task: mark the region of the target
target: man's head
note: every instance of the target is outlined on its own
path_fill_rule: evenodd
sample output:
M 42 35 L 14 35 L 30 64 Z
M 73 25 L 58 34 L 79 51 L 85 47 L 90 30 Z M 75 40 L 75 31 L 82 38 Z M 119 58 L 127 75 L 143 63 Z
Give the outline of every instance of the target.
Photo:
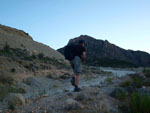
M 79 42 L 78 43 L 83 46 L 84 46 L 85 41 L 83 40 L 79 40 Z

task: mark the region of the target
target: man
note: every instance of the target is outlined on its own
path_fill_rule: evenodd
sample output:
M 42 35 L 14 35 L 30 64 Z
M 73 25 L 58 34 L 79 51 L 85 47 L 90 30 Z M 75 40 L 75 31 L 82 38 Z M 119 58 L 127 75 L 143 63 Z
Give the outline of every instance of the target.
M 73 86 L 75 86 L 74 90 L 75 92 L 79 92 L 81 89 L 77 86 L 79 86 L 80 77 L 81 71 L 82 73 L 81 67 L 82 69 L 81 64 L 84 60 L 85 62 L 86 56 L 86 52 L 84 46 L 84 40 L 79 40 L 79 44 L 75 47 L 75 56 L 73 60 L 71 62 L 72 67 L 74 71 L 74 77 L 72 77 L 71 82 Z

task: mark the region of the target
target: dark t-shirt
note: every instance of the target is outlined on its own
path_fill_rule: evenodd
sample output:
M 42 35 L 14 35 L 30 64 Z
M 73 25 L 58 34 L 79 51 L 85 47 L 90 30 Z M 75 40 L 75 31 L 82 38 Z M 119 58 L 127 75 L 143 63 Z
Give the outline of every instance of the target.
M 75 48 L 76 54 L 75 52 L 75 56 L 79 56 L 81 59 L 81 57 L 83 53 L 84 51 L 85 53 L 85 48 L 81 45 L 77 45 Z

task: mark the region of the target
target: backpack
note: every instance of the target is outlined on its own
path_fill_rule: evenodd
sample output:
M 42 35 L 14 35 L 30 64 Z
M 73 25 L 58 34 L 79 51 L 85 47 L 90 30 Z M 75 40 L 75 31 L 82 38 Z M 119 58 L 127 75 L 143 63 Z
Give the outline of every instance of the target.
M 65 59 L 69 60 L 70 61 L 74 59 L 75 55 L 75 49 L 76 45 L 74 44 L 70 44 L 66 46 L 65 45 L 64 53 Z

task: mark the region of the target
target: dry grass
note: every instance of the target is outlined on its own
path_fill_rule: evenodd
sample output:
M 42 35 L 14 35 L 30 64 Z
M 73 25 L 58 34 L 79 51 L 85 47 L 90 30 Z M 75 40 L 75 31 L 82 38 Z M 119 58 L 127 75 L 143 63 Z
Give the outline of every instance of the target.
M 23 32 L 25 31 L 14 29 L 16 28 L 11 28 L 6 26 L 0 25 L 0 28 L 4 31 L 10 34 L 17 35 L 30 39 L 32 39 L 28 34 L 28 33 Z

